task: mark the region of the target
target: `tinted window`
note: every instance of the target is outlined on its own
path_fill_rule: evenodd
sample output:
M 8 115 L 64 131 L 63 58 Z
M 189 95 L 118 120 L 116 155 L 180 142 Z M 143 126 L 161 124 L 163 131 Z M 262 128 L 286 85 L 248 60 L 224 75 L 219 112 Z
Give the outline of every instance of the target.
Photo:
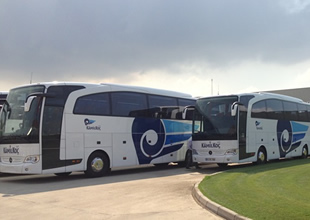
M 270 119 L 283 119 L 283 108 L 282 101 L 273 99 L 268 99 L 270 100 L 266 100 L 267 110 L 267 117 Z
M 248 104 L 251 99 L 255 97 L 252 95 L 248 95 L 246 96 L 241 96 L 240 98 L 240 102 L 245 106 L 243 107 L 248 108 Z
M 196 101 L 188 99 L 180 99 L 169 97 L 160 96 L 154 95 L 147 95 L 142 93 L 128 92 L 113 92 L 111 93 L 101 93 L 89 95 L 84 96 L 77 99 L 74 109 L 73 114 L 96 115 L 105 115 L 137 117 L 150 117 L 154 118 L 177 119 L 182 119 L 183 106 L 194 105 Z
M 159 96 L 153 95 L 149 95 L 149 99 L 150 115 L 151 117 L 168 119 L 172 118 L 172 111 L 179 111 L 177 100 L 176 98 Z
M 111 94 L 112 104 L 112 115 L 119 116 L 130 116 L 134 117 L 141 116 L 146 116 L 148 111 L 147 110 L 147 99 L 145 94 L 134 93 L 130 92 L 116 92 L 118 93 L 113 93 Z
M 283 102 L 284 107 L 285 119 L 290 120 L 298 120 L 298 116 L 297 105 L 296 103 L 288 102 Z
M 181 99 L 177 99 L 179 100 L 179 106 L 184 106 L 185 107 L 186 106 L 195 105 L 195 102 L 197 101 L 193 100 Z
M 196 103 L 195 118 L 195 125 L 198 125 L 197 122 L 199 121 L 199 129 L 195 129 L 193 136 L 193 140 L 199 140 L 200 138 L 212 140 L 216 139 L 221 140 L 237 140 L 237 122 L 236 117 L 231 115 L 231 108 L 232 104 L 239 100 L 237 96 L 225 96 L 223 97 L 217 97 L 198 99 Z
M 266 102 L 264 101 L 260 101 L 258 102 L 254 104 L 253 103 L 252 109 L 251 116 L 255 118 L 265 118 L 267 117 Z
M 298 110 L 299 120 L 302 121 L 308 121 L 308 119 L 307 106 L 302 104 L 298 104 Z
M 307 104 L 307 109 L 308 121 L 310 121 L 310 106 L 308 105 Z
M 159 96 L 153 95 L 149 95 L 149 106 L 150 108 L 166 106 L 177 106 L 177 100 L 176 98 L 168 97 Z
M 0 96 L 0 105 L 1 105 L 5 102 L 7 95 L 5 94 L 6 95 L 2 94 Z
M 109 94 L 107 93 L 100 93 L 98 94 L 94 94 L 81 97 L 77 99 L 74 110 L 74 114 L 96 115 L 110 115 L 110 101 Z

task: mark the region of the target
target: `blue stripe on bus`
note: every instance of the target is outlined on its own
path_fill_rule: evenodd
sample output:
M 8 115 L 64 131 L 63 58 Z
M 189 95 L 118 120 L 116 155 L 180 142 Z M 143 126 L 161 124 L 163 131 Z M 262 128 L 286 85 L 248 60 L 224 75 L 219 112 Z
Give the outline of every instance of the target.
M 305 133 L 301 133 L 299 134 L 293 134 L 293 141 L 291 142 L 295 142 L 300 140 L 304 138 L 305 137 Z
M 167 135 L 166 138 L 165 145 L 170 144 L 171 144 L 184 141 L 189 139 L 191 136 L 191 134 L 180 134 L 176 135 Z
M 162 120 L 164 124 L 166 132 L 166 133 L 170 133 L 185 132 L 190 132 L 192 131 L 192 127 L 191 123 L 187 123 L 175 121 L 167 120 Z
M 291 122 L 293 129 L 293 131 L 296 132 L 306 132 L 308 129 L 310 127 L 296 122 L 291 121 L 293 122 Z

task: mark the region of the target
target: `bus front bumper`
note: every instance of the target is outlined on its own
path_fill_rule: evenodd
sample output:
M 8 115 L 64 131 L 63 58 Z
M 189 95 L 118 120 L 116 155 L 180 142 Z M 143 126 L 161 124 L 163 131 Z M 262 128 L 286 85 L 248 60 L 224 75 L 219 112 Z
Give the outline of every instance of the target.
M 4 173 L 21 174 L 39 174 L 41 173 L 40 164 L 25 163 L 17 164 L 12 164 L 0 163 L 0 172 Z
M 203 155 L 193 155 L 193 162 L 204 163 L 234 163 L 238 161 L 239 160 L 238 155 L 224 155 L 220 156 L 219 155 L 215 156 L 217 157 L 208 155 L 209 156 Z

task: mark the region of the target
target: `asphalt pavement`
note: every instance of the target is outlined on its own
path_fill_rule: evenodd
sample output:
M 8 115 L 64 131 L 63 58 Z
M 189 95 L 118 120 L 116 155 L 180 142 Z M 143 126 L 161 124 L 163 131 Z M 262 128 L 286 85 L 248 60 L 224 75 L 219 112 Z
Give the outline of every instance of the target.
M 110 175 L 99 178 L 86 178 L 83 173 L 74 173 L 67 177 L 60 177 L 53 175 L 16 175 L 0 174 L 0 219 L 63 219 L 106 219 L 111 220 L 122 219 L 186 219 L 222 219 L 222 218 L 199 205 L 195 200 L 192 195 L 193 188 L 196 183 L 201 181 L 205 176 L 219 171 L 217 165 L 209 165 L 201 169 L 186 169 L 175 165 L 164 168 L 159 168 L 152 166 L 142 167 L 135 169 L 117 170 L 113 170 Z

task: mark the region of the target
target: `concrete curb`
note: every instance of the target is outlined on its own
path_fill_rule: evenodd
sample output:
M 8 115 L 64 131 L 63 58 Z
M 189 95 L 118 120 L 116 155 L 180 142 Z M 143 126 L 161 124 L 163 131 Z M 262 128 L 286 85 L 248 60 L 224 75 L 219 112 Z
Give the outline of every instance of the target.
M 232 220 L 249 220 L 249 218 L 244 217 L 222 206 L 210 200 L 202 194 L 198 188 L 199 183 L 196 183 L 193 188 L 192 193 L 193 198 L 195 199 L 198 204 L 216 214 L 225 219 Z

